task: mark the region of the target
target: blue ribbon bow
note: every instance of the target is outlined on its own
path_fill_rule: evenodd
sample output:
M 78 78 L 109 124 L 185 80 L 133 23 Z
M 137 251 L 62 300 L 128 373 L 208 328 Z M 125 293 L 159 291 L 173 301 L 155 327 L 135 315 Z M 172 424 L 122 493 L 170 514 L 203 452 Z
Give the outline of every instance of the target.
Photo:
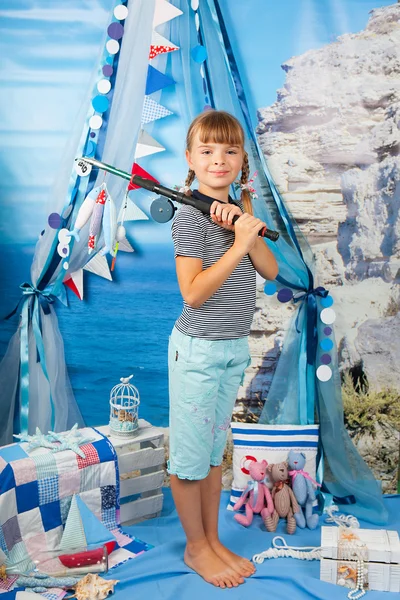
M 307 359 L 307 363 L 311 365 L 315 364 L 317 344 L 317 324 L 318 314 L 316 297 L 326 298 L 330 292 L 324 288 L 320 286 L 317 288 L 295 294 L 293 298 L 294 303 L 303 302 L 299 309 L 295 324 L 297 333 L 300 333 L 298 326 L 299 319 L 305 300 L 307 308 L 307 341 L 306 345 Z
M 34 296 L 38 301 L 45 314 L 50 314 L 50 307 L 49 305 L 54 303 L 56 298 L 51 292 L 49 288 L 41 290 L 29 283 L 24 283 L 20 285 L 20 289 L 22 289 L 23 296 Z

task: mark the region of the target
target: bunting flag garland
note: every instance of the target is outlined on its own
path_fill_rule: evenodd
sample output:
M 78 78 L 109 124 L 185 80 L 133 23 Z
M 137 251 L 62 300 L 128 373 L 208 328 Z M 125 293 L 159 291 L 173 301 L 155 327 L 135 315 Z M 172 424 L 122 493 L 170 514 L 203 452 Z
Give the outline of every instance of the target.
M 139 135 L 139 136 L 136 148 L 135 159 L 136 160 L 145 156 L 148 156 L 165 150 L 165 148 L 160 144 L 146 132 L 142 130 Z
M 155 28 L 162 24 L 167 22 L 184 13 L 181 10 L 172 5 L 166 0 L 156 0 L 155 10 L 153 24 L 153 28 Z
M 46 340 L 42 335 L 41 320 L 47 319 L 50 334 L 55 327 L 47 318 L 50 312 L 43 300 L 58 298 L 63 302 L 68 287 L 79 299 L 83 300 L 83 269 L 111 281 L 112 277 L 106 256 L 102 256 L 100 252 L 108 252 L 113 258 L 114 265 L 118 247 L 122 251 L 133 252 L 133 248 L 126 239 L 123 223 L 115 223 L 115 206 L 104 189 L 102 194 L 95 187 L 99 175 L 83 160 L 79 159 L 72 164 L 70 177 L 66 185 L 64 203 L 59 212 L 51 214 L 48 224 L 50 229 L 45 231 L 49 243 L 39 245 L 39 258 L 34 257 L 34 265 L 39 268 L 34 282 L 28 285 L 30 292 L 25 294 L 21 317 L 23 334 L 20 339 L 20 354 L 13 350 L 12 360 L 21 364 L 15 371 L 11 388 L 17 391 L 8 399 L 11 415 L 17 405 L 14 422 L 0 432 L 1 443 L 10 443 L 11 433 L 27 433 L 30 413 L 29 400 L 37 385 L 39 369 L 49 382 L 47 395 L 51 406 L 50 425 L 65 428 L 71 415 L 76 414 L 81 425 L 82 421 L 76 401 L 68 396 L 60 385 L 60 392 L 55 399 L 51 396 L 55 380 L 65 369 L 63 351 L 46 366 Z M 174 113 L 147 96 L 176 83 L 174 79 L 151 66 L 146 59 L 178 50 L 178 46 L 153 30 L 150 38 L 142 36 L 141 23 L 147 28 L 159 26 L 184 13 L 166 0 L 155 0 L 154 18 L 146 3 L 142 18 L 138 10 L 138 20 L 133 19 L 127 28 L 124 22 L 134 1 L 116 0 L 112 17 L 107 25 L 107 35 L 98 67 L 98 74 L 89 99 L 85 121 L 73 153 L 73 158 L 86 156 L 100 159 L 107 140 L 110 118 L 115 110 L 115 90 L 127 87 L 124 79 L 116 76 L 124 61 L 119 60 L 125 49 L 137 47 L 130 43 L 138 36 L 149 43 L 147 55 L 139 57 L 141 73 L 147 77 L 145 96 L 136 100 L 144 105 L 141 126 Z M 138 142 L 134 160 L 164 151 L 164 147 L 142 129 Z M 147 220 L 148 216 L 129 200 L 125 205 L 124 220 Z M 25 341 L 34 330 L 40 361 L 32 360 Z M 87 247 L 88 256 L 74 246 L 79 240 L 79 233 L 87 224 L 89 236 Z M 138 174 L 157 181 L 134 161 L 131 174 Z M 47 415 L 42 415 L 39 425 L 46 427 Z M 138 188 L 130 182 L 127 191 Z M 70 273 L 70 265 L 74 265 L 74 271 Z
M 142 115 L 141 120 L 141 124 L 143 125 L 173 114 L 170 110 L 161 105 L 148 96 L 145 96 Z
M 150 65 L 149 64 L 146 85 L 145 94 L 149 95 L 164 88 L 176 83 L 171 77 L 170 77 L 162 73 Z
M 73 291 L 74 294 L 81 300 L 83 300 L 83 268 L 73 273 L 69 273 L 67 277 L 64 281 L 64 285 Z
M 162 36 L 157 32 L 153 31 L 151 45 L 150 50 L 149 59 L 154 59 L 157 55 L 165 53 L 172 52 L 179 49 L 179 47 L 175 45 L 167 39 Z
M 97 254 L 82 268 L 86 271 L 88 271 L 105 279 L 112 281 L 112 277 L 111 274 L 106 257 L 99 254 Z

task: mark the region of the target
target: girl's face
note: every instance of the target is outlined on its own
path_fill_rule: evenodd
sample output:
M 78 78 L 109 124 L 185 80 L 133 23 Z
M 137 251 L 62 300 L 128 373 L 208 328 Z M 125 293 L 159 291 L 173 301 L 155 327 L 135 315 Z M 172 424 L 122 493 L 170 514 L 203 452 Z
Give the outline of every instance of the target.
M 230 186 L 237 178 L 243 163 L 243 149 L 239 146 L 210 142 L 206 143 L 201 141 L 197 132 L 192 143 L 191 151 L 186 150 L 186 158 L 190 167 L 195 173 L 199 183 L 199 191 L 211 196 L 217 194 L 219 196 L 228 196 Z

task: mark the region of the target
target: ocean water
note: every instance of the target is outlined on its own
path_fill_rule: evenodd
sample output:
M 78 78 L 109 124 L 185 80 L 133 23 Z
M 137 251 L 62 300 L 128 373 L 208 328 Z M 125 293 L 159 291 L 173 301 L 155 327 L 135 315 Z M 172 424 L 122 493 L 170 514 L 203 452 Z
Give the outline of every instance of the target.
M 72 292 L 67 291 L 71 306 L 67 308 L 57 301 L 56 310 L 63 339 L 67 366 L 74 394 L 87 425 L 107 424 L 109 419 L 109 399 L 111 388 L 119 382 L 119 378 L 134 374 L 132 382 L 137 386 L 140 396 L 139 416 L 158 426 L 168 426 L 168 401 L 167 356 L 168 336 L 181 309 L 182 303 L 176 279 L 172 245 L 149 246 L 140 253 L 119 253 L 113 277 L 115 281 L 111 282 L 84 271 L 84 300 L 80 301 Z M 14 308 L 20 297 L 19 285 L 25 281 L 30 281 L 29 272 L 33 254 L 33 247 L 4 245 L 0 247 L 0 312 L 1 318 Z M 9 339 L 16 329 L 17 316 L 8 321 L 0 320 L 0 358 L 4 355 Z

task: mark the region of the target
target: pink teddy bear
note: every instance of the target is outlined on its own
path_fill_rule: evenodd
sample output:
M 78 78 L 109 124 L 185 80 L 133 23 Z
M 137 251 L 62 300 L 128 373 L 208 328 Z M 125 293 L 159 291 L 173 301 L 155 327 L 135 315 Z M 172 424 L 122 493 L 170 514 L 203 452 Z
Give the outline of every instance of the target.
M 252 522 L 254 514 L 261 514 L 263 521 L 274 513 L 274 506 L 271 494 L 266 483 L 267 468 L 268 464 L 265 460 L 257 462 L 254 458 L 248 469 L 251 479 L 242 494 L 240 498 L 233 507 L 234 511 L 239 510 L 245 503 L 245 515 L 241 514 L 237 514 L 233 517 L 243 526 L 249 526 Z

